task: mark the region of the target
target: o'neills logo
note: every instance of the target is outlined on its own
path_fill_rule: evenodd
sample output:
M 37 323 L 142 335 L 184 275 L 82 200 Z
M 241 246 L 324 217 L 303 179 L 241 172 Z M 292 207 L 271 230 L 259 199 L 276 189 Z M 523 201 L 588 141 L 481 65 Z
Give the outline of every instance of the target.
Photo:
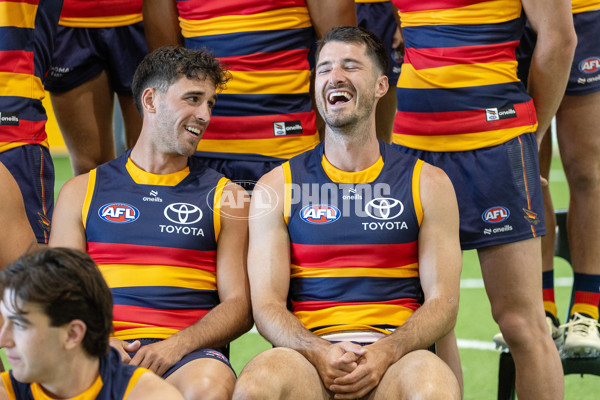
M 294 134 L 302 134 L 303 132 L 302 126 L 300 121 L 286 121 L 282 122 L 273 122 L 274 134 L 276 136 L 282 136 Z
M 19 125 L 19 120 L 18 113 L 8 112 L 0 112 L 0 125 L 17 126 Z
M 516 118 L 517 114 L 515 108 L 511 106 L 500 108 L 492 108 L 486 109 L 486 120 L 489 121 L 499 120 L 512 118 Z

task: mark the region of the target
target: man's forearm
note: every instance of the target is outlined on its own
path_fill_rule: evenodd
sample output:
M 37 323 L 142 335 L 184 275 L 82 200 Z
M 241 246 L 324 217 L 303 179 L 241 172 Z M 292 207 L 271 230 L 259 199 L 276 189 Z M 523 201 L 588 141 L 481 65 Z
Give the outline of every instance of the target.
M 452 330 L 455 324 L 458 311 L 458 297 L 447 299 L 434 299 L 427 301 L 401 326 L 395 330 L 395 332 L 377 341 L 374 345 L 381 346 L 386 346 L 387 351 L 392 355 L 392 363 L 397 361 L 405 355 L 412 351 L 419 349 L 426 349 L 442 337 Z
M 178 332 L 172 336 L 172 340 L 177 340 L 182 349 L 186 354 L 194 350 L 202 348 L 218 348 L 226 345 L 246 332 L 252 327 L 252 320 L 249 305 L 244 299 L 235 300 L 225 301 L 214 308 L 201 319 L 192 325 Z
M 324 352 L 329 345 L 329 342 L 321 338 L 304 327 L 300 320 L 286 309 L 278 305 L 265 305 L 260 307 L 255 307 L 261 311 L 255 311 L 255 322 L 260 333 L 264 337 L 276 347 L 286 347 L 297 351 L 307 358 L 311 363 L 315 364 L 316 356 L 320 352 Z

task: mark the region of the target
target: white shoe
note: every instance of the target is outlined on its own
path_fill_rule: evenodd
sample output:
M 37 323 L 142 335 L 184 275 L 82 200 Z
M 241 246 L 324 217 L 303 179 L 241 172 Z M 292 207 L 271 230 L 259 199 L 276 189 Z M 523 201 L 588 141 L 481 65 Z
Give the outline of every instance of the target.
M 558 350 L 562 345 L 562 332 L 553 322 L 552 318 L 546 315 L 546 321 L 548 328 L 549 332 L 551 335 Z M 497 333 L 499 334 L 494 335 L 493 340 L 496 345 L 496 348 L 504 351 L 504 350 L 508 351 L 508 346 L 503 337 L 502 333 Z
M 561 356 L 566 357 L 600 357 L 600 334 L 598 330 L 600 324 L 592 318 L 586 317 L 578 313 L 575 313 L 568 322 L 560 327 L 565 333 L 563 346 Z

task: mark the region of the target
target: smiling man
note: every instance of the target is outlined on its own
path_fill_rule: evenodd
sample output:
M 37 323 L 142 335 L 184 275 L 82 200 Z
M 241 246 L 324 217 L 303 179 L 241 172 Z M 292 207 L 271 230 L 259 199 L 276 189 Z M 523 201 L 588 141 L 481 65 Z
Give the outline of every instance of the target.
M 260 354 L 248 363 L 236 384 L 234 399 L 335 399 L 460 398 L 459 384 L 451 369 L 428 348 L 452 330 L 457 317 L 461 258 L 458 236 L 458 210 L 452 186 L 446 175 L 439 169 L 397 151 L 376 139 L 375 106 L 388 90 L 385 48 L 377 37 L 363 28 L 341 27 L 329 31 L 318 46 L 314 97 L 326 125 L 325 140 L 314 149 L 291 159 L 262 178 L 254 192 L 250 214 L 249 272 L 254 316 L 259 332 L 276 347 Z
M 245 190 L 191 156 L 209 123 L 218 92 L 229 78 L 217 60 L 206 52 L 178 47 L 166 47 L 154 51 L 142 61 L 135 73 L 133 87 L 136 104 L 143 116 L 142 132 L 134 148 L 121 157 L 67 182 L 61 191 L 57 204 L 50 246 L 73 247 L 87 251 L 99 266 L 114 296 L 115 334 L 111 344 L 119 349 L 125 362 L 149 368 L 173 384 L 189 399 L 228 398 L 233 390 L 235 375 L 224 353 L 226 345 L 251 327 L 251 319 L 246 267 L 248 198 Z
M 0 291 L 2 295 L 0 309 L 3 319 L 0 342 L 12 367 L 11 371 L 2 373 L 0 385 L 0 399 L 21 400 L 44 400 L 72 398 L 85 399 L 135 399 L 178 400 L 183 398 L 177 390 L 157 377 L 146 369 L 121 364 L 117 350 L 109 348 L 109 334 L 112 329 L 112 304 L 110 291 L 93 261 L 86 254 L 76 250 L 44 248 L 36 252 L 24 255 L 0 273 Z

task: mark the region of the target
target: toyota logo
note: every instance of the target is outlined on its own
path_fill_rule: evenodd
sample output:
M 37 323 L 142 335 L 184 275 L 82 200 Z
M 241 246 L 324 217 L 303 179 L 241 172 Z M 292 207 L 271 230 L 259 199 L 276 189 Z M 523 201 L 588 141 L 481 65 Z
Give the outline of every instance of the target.
M 200 208 L 192 204 L 186 203 L 174 203 L 167 206 L 164 210 L 164 216 L 170 221 L 174 223 L 179 224 L 187 225 L 196 223 L 202 219 L 203 214 Z
M 375 198 L 367 203 L 365 210 L 366 214 L 373 218 L 380 220 L 390 220 L 395 218 L 401 215 L 403 211 L 404 207 L 401 201 L 393 198 Z

